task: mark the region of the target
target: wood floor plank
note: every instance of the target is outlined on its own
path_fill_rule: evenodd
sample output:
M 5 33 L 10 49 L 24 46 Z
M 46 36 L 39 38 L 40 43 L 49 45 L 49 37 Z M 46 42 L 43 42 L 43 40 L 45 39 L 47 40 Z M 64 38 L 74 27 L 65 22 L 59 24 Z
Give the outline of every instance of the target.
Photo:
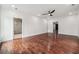
M 2 42 L 1 41 L 0 48 L 0 53 L 2 54 L 6 53 L 5 54 L 9 53 L 8 54 L 10 53 L 15 54 L 78 54 L 79 52 L 79 38 L 75 36 L 65 35 L 61 35 L 59 34 L 56 38 L 53 33 L 43 33 L 45 34 L 41 34 L 29 37 L 15 39 L 13 40 Z

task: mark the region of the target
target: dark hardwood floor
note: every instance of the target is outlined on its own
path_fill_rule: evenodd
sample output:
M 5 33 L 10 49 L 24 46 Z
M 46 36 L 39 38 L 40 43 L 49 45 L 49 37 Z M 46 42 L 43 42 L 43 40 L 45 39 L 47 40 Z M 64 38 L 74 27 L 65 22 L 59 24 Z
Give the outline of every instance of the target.
M 79 52 L 79 38 L 75 36 L 63 35 L 58 35 L 56 38 L 54 34 L 50 33 L 45 33 L 43 34 L 37 35 L 29 37 L 16 39 L 8 41 L 2 42 L 0 44 L 0 53 L 2 54 L 6 53 L 7 54 L 11 53 L 14 54 L 78 54 Z

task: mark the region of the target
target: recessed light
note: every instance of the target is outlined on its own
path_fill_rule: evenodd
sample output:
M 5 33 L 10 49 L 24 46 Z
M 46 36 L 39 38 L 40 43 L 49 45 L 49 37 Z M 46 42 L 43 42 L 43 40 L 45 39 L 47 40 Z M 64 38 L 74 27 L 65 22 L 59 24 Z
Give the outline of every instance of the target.
M 11 5 L 11 7 L 15 7 L 15 5 Z

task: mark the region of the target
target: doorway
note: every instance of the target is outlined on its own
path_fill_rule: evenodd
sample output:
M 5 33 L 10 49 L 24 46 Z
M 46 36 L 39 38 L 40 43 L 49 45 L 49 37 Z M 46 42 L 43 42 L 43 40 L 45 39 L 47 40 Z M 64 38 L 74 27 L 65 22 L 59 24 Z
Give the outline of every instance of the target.
M 58 30 L 59 30 L 58 26 L 59 26 L 57 21 L 55 22 L 53 22 L 53 38 L 57 39 L 58 37 L 58 33 L 59 35 Z
M 22 38 L 22 19 L 20 18 L 14 18 L 14 24 L 13 22 L 14 28 L 14 39 L 21 38 Z
M 59 31 L 58 26 L 58 22 L 53 22 L 53 33 L 58 34 L 58 29 Z

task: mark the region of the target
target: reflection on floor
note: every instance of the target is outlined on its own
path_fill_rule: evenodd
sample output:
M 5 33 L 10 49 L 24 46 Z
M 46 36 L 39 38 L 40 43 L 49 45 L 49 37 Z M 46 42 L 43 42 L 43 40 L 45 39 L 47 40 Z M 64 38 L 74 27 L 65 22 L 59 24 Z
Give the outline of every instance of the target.
M 18 38 L 22 38 L 22 34 L 15 34 L 14 37 L 14 39 Z
M 32 54 L 70 54 L 74 53 L 75 54 L 79 53 L 79 38 L 74 36 L 62 35 L 58 35 L 58 36 L 56 39 L 53 34 L 49 33 L 51 34 L 47 33 L 43 33 L 45 34 L 36 35 L 31 37 L 28 37 L 20 39 L 15 39 L 10 41 L 4 42 L 2 42 L 0 46 L 1 48 L 0 53 L 17 53 L 15 54 L 19 53 Z

